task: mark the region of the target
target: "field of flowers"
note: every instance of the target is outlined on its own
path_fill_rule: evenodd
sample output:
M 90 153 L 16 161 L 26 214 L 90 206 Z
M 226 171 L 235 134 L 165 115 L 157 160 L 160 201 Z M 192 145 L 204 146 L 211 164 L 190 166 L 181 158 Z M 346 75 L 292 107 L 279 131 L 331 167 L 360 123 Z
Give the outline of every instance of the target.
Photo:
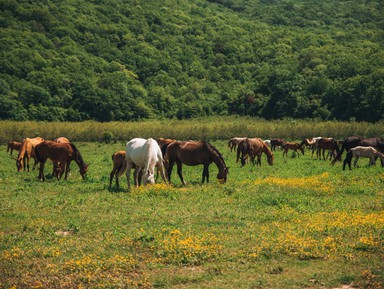
M 71 165 L 72 172 L 67 181 L 50 178 L 51 164 L 46 165 L 47 180 L 43 183 L 37 180 L 37 171 L 17 173 L 15 163 L 6 152 L 5 145 L 0 146 L 0 288 L 332 288 L 347 285 L 363 288 L 384 288 L 384 169 L 378 164 L 370 168 L 366 159 L 359 160 L 359 168 L 343 171 L 340 161 L 334 167 L 327 161 L 314 159 L 307 150 L 305 156 L 283 158 L 282 151 L 276 150 L 274 165 L 269 167 L 263 155 L 261 168 L 247 164 L 244 168 L 235 162 L 236 157 L 224 140 L 211 141 L 222 153 L 230 172 L 227 183 L 222 185 L 215 180 L 217 169 L 213 163 L 210 167 L 211 183 L 201 185 L 202 166 L 182 168 L 187 185 L 183 187 L 174 169 L 172 177 L 173 185 L 167 185 L 161 182 L 152 186 L 134 188 L 128 193 L 125 176 L 121 178 L 121 188 L 108 190 L 112 153 L 124 148 L 124 142 L 106 144 L 95 142 L 76 143 L 89 167 L 87 179 L 82 180 L 75 163 Z

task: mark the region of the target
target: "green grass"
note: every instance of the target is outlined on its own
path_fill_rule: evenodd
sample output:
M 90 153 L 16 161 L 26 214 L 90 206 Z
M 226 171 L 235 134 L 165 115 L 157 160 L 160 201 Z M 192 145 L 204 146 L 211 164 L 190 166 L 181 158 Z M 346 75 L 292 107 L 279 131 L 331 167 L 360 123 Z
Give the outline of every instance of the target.
M 37 171 L 17 173 L 15 164 L 5 152 L 5 145 L 0 147 L 0 288 L 269 288 L 329 288 L 352 283 L 363 288 L 380 288 L 384 286 L 384 189 L 384 169 L 379 166 L 367 167 L 368 160 L 360 159 L 358 169 L 342 171 L 341 162 L 331 167 L 330 162 L 313 159 L 307 154 L 298 158 L 282 158 L 282 151 L 275 151 L 275 165 L 268 166 L 264 155 L 261 167 L 253 167 L 249 164 L 242 168 L 235 161 L 235 153 L 231 153 L 224 141 L 212 141 L 221 152 L 230 170 L 227 183 L 221 186 L 216 180 L 217 169 L 213 163 L 210 167 L 211 183 L 200 185 L 202 167 L 182 167 L 188 185 L 183 188 L 174 168 L 172 187 L 161 184 L 133 189 L 128 193 L 125 176 L 121 178 L 121 189 L 108 190 L 109 174 L 112 169 L 111 154 L 124 148 L 124 143 L 105 144 L 97 143 L 75 143 L 90 166 L 86 180 L 82 180 L 75 163 L 71 165 L 72 172 L 67 181 L 48 178 L 53 166 L 47 163 L 45 171 L 48 179 L 43 183 L 37 180 Z

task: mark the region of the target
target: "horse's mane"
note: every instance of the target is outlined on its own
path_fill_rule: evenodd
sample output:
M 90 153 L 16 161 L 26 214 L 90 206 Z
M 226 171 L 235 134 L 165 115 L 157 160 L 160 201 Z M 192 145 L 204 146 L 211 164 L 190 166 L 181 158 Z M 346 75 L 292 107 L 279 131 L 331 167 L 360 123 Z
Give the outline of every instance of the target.
M 69 143 L 69 144 L 73 150 L 76 157 L 80 164 L 83 166 L 85 165 L 85 163 L 81 154 L 80 155 L 80 151 L 77 148 L 73 143 Z
M 224 159 L 222 155 L 217 149 L 217 148 L 213 146 L 213 145 L 206 141 L 202 141 L 204 147 L 205 147 L 211 152 L 219 157 L 225 166 L 225 164 Z

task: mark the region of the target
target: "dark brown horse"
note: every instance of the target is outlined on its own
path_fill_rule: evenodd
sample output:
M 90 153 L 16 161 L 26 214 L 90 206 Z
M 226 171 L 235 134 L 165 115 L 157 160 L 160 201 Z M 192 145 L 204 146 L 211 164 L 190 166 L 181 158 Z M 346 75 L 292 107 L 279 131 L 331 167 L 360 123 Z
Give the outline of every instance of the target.
M 25 138 L 22 142 L 20 150 L 17 158 L 15 158 L 18 172 L 21 172 L 23 169 L 23 167 L 27 167 L 27 171 L 29 172 L 29 168 L 30 158 L 35 158 L 35 162 L 33 168 L 37 165 L 37 161 L 35 157 L 35 147 L 44 140 L 44 139 L 40 137 L 36 137 L 34 138 Z
M 64 164 L 57 162 L 53 162 L 53 169 L 52 176 L 56 176 L 59 180 L 61 178 L 64 170 Z M 65 137 L 59 137 L 55 139 L 54 138 L 54 142 L 61 143 L 70 143 L 69 139 Z
M 14 141 L 10 141 L 9 143 L 8 141 L 7 152 L 11 151 L 10 152 L 11 157 L 12 156 L 13 150 L 20 151 L 22 144 L 21 142 Z
M 255 159 L 257 155 L 257 165 L 261 165 L 261 156 L 263 152 L 267 155 L 267 160 L 269 165 L 273 165 L 274 156 L 270 150 L 267 145 L 262 139 L 258 138 L 246 138 L 240 142 L 238 146 L 237 153 L 237 162 L 240 157 L 241 159 L 241 165 L 244 166 L 248 157 L 249 156 L 253 164 L 255 164 Z
M 220 152 L 212 145 L 204 141 L 175 141 L 168 145 L 165 156 L 165 161 L 167 169 L 169 183 L 171 180 L 171 175 L 174 164 L 176 163 L 177 167 L 177 172 L 183 185 L 186 184 L 182 175 L 182 164 L 190 166 L 203 165 L 202 183 L 206 181 L 209 182 L 209 166 L 213 161 L 218 168 L 219 171 L 217 177 L 221 183 L 225 183 L 227 178 L 228 169 Z
M 300 155 L 298 151 L 301 151 L 304 156 L 304 149 L 302 145 L 298 143 L 292 142 L 285 142 L 282 147 L 284 151 L 283 154 L 283 158 L 285 154 L 286 157 L 289 150 L 293 150 L 295 154 L 297 153 L 299 158 L 299 154 Z
M 352 148 L 359 146 L 363 146 L 365 147 L 370 146 L 375 148 L 382 152 L 384 152 L 384 139 L 376 137 L 377 138 L 364 138 L 356 136 L 352 136 L 347 138 L 342 142 L 342 146 L 336 157 L 334 159 L 331 164 L 334 165 L 337 160 L 341 160 L 341 157 L 345 149 L 346 153 L 347 152 Z M 382 160 L 382 166 L 384 166 L 384 162 Z
M 285 142 L 285 140 L 281 138 L 273 138 L 275 139 L 271 139 L 270 144 L 271 142 L 271 150 L 274 151 L 276 150 L 276 146 L 278 146 L 282 147 L 282 146 Z
M 44 141 L 36 146 L 35 150 L 35 154 L 36 158 L 40 164 L 39 175 L 39 179 L 43 181 L 45 180 L 44 173 L 44 166 L 47 159 L 51 159 L 54 162 L 58 162 L 64 164 L 65 170 L 65 179 L 66 181 L 69 170 L 69 167 L 72 160 L 76 162 L 79 167 L 81 176 L 84 180 L 86 174 L 88 170 L 88 165 L 84 161 L 79 151 L 74 144 L 70 143 L 58 143 L 51 141 Z
M 322 138 L 317 141 L 317 155 L 321 160 L 321 156 L 325 161 L 328 157 L 329 154 L 332 161 L 332 156 L 335 156 L 335 153 L 338 154 L 340 150 L 338 146 L 337 141 L 332 138 Z M 328 150 L 329 152 L 326 158 L 325 155 L 325 151 Z

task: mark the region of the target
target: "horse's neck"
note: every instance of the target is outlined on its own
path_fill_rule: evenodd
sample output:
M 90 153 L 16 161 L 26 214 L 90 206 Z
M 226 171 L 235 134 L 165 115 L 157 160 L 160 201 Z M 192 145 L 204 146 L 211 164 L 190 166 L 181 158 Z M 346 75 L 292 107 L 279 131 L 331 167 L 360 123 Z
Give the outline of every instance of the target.
M 219 170 L 224 170 L 224 169 L 226 166 L 223 158 L 216 152 L 212 152 L 213 156 L 213 162 L 215 163 Z
M 265 145 L 264 144 L 262 149 L 268 157 L 271 157 L 272 155 L 272 153 L 268 147 L 268 146 Z
M 21 148 L 19 152 L 18 159 L 22 159 L 24 157 L 25 153 L 27 150 L 27 141 L 24 141 L 22 144 Z

